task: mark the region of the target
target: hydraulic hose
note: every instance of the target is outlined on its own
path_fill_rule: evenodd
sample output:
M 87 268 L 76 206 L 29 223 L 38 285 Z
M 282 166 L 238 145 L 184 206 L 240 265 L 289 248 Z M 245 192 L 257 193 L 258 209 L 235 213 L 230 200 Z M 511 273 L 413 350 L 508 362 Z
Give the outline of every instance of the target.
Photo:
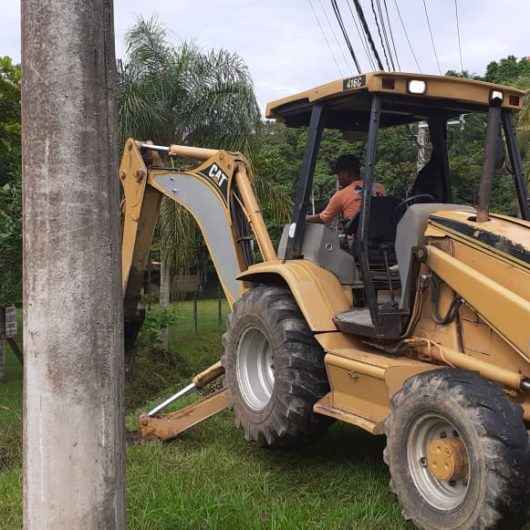
M 447 325 L 454 321 L 458 314 L 458 310 L 464 301 L 454 293 L 452 301 L 445 316 L 441 316 L 439 309 L 441 287 L 443 283 L 439 277 L 433 273 L 431 283 L 432 316 L 433 320 L 440 325 Z

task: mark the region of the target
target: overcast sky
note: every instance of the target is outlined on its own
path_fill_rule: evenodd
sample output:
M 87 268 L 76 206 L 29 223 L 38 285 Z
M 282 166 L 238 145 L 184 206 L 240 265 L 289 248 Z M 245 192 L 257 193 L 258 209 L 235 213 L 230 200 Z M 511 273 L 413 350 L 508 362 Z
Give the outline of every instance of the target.
M 124 53 L 124 34 L 139 16 L 148 17 L 155 15 L 166 25 L 171 41 L 191 40 L 203 48 L 223 48 L 239 53 L 247 62 L 255 84 L 258 99 L 262 107 L 270 100 L 338 78 L 355 74 L 328 0 L 114 0 L 117 48 L 118 57 Z M 472 73 L 483 73 L 488 62 L 511 54 L 521 57 L 530 55 L 530 41 L 528 37 L 528 24 L 530 20 L 530 2 L 526 0 L 458 0 L 464 67 Z M 442 71 L 460 68 L 459 52 L 454 0 L 426 0 Z M 421 68 L 424 73 L 438 73 L 422 0 L 397 0 Z M 18 0 L 0 0 L 0 55 L 9 55 L 20 61 L 20 8 Z M 417 71 L 395 8 L 396 0 L 387 0 L 401 66 L 403 71 Z M 338 0 L 363 70 L 370 70 L 351 18 L 347 0 Z M 377 43 L 377 33 L 373 20 L 370 0 L 361 0 Z M 325 33 L 324 38 L 317 19 Z

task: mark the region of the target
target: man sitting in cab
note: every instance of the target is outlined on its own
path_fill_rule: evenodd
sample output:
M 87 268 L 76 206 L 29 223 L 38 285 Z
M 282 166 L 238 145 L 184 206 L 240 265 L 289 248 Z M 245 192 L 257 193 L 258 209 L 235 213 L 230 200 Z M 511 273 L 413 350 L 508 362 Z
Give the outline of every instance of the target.
M 360 175 L 360 160 L 353 154 L 339 156 L 332 166 L 333 173 L 337 175 L 339 190 L 332 196 L 325 209 L 318 214 L 306 216 L 306 222 L 329 224 L 339 215 L 346 221 L 356 217 L 361 207 L 362 193 L 363 182 Z M 374 186 L 374 195 L 379 196 L 384 196 L 384 187 L 377 182 Z

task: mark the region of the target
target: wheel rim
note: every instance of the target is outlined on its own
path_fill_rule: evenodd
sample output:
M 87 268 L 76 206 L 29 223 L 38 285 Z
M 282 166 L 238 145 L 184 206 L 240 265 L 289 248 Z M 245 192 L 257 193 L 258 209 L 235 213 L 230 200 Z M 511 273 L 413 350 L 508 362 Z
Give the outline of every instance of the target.
M 263 333 L 258 328 L 250 327 L 245 330 L 239 340 L 237 351 L 237 375 L 238 385 L 242 396 L 247 405 L 254 410 L 263 410 L 270 401 L 274 385 L 274 379 L 273 358 L 271 345 Z
M 465 458 L 469 463 L 469 451 L 458 430 L 448 419 L 432 414 L 420 416 L 413 424 L 409 433 L 407 448 L 407 456 L 409 472 L 418 491 L 429 504 L 440 511 L 447 511 L 455 509 L 463 503 L 469 487 L 469 471 L 466 470 L 463 476 L 456 477 L 449 480 L 442 480 L 434 475 L 429 466 L 428 457 L 428 449 L 439 440 L 444 440 L 450 443 L 460 443 L 465 449 Z

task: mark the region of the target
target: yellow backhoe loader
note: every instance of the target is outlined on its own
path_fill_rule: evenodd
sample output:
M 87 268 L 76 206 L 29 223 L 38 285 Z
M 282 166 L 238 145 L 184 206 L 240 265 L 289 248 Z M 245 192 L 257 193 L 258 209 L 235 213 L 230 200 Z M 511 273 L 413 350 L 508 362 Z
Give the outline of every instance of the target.
M 308 127 L 307 145 L 296 190 L 293 219 L 285 228 L 277 250 L 270 240 L 254 193 L 248 161 L 238 153 L 173 145 L 165 147 L 129 139 L 119 169 L 124 191 L 123 276 L 127 347 L 132 347 L 143 319 L 139 304 L 146 260 L 163 195 L 189 209 L 202 231 L 231 310 L 223 343 L 222 363 L 199 375 L 189 389 L 202 386 L 224 372 L 224 389 L 194 406 L 165 417 L 157 415 L 161 407 L 141 419 L 144 435 L 166 439 L 230 405 L 246 439 L 271 447 L 293 446 L 321 435 L 335 419 L 388 438 L 384 456 L 403 515 L 419 528 L 443 530 L 521 528 L 527 518 L 528 499 L 530 400 L 530 228 L 527 188 L 512 118 L 522 107 L 524 93 L 515 89 L 467 79 L 399 73 L 376 72 L 333 82 L 269 104 L 266 115 L 291 127 Z M 323 128 L 365 135 L 366 143 L 360 213 L 340 231 L 321 224 L 305 224 L 316 160 Z M 429 123 L 433 154 L 405 198 L 375 196 L 378 129 L 421 122 Z M 487 116 L 484 166 L 476 206 L 453 204 L 447 145 L 447 123 L 463 114 L 481 113 Z M 490 213 L 490 195 L 501 145 L 508 155 L 519 212 L 513 217 Z M 172 170 L 168 157 L 187 158 L 198 162 L 194 170 Z

